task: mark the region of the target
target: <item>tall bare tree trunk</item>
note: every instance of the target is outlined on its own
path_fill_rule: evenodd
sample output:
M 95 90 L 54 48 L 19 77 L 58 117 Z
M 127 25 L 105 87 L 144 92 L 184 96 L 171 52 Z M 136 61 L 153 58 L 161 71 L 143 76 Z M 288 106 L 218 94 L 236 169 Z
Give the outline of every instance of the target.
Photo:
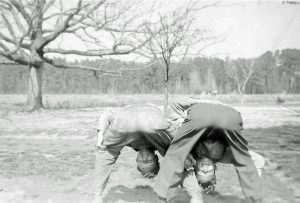
M 95 78 L 97 91 L 98 94 L 102 93 L 102 91 L 101 82 L 99 78 Z
M 64 69 L 62 72 L 62 93 L 66 94 L 67 92 L 68 94 L 68 80 Z
M 42 98 L 42 71 L 43 65 L 39 65 L 37 66 L 30 66 L 29 70 L 28 81 L 28 89 L 27 102 L 27 106 L 29 106 L 30 110 L 35 110 L 39 109 L 43 107 Z
M 300 78 L 298 74 L 300 73 L 296 73 L 296 89 L 295 93 L 299 94 L 300 92 Z
M 168 81 L 165 81 L 165 88 L 164 103 L 164 114 L 167 118 L 168 114 L 167 116 L 168 101 Z
M 240 96 L 240 103 L 243 104 L 244 104 L 244 98 L 243 95 L 244 97 L 245 86 L 240 87 L 242 86 L 240 85 L 238 85 L 238 92 Z

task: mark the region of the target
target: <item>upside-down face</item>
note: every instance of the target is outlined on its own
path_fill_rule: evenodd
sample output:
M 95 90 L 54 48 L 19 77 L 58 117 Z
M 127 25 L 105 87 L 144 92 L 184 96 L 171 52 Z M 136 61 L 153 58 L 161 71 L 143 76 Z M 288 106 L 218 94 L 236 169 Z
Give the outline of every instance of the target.
M 159 163 L 157 155 L 154 152 L 154 151 L 147 149 L 141 149 L 138 154 L 136 161 L 137 161 L 137 168 L 143 175 L 146 174 L 152 174 L 153 176 L 153 177 L 158 173 L 159 169 Z
M 211 182 L 213 182 L 215 178 L 215 165 L 212 159 L 206 158 L 207 157 L 202 157 L 196 160 L 196 165 L 195 170 L 197 179 L 200 184 Z

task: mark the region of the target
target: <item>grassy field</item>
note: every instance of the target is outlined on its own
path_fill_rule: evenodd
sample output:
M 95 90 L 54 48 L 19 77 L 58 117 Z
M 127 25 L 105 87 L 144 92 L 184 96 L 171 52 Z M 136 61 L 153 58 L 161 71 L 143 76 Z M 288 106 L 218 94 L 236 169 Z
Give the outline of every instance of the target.
M 69 109 L 92 108 L 99 108 L 109 106 L 113 107 L 117 107 L 137 103 L 148 103 L 150 102 L 159 105 L 163 104 L 164 95 L 158 95 L 160 94 L 153 95 L 149 94 L 129 95 L 113 95 L 109 94 L 93 95 L 49 95 L 45 94 L 43 98 L 43 103 L 45 108 L 50 109 Z M 254 105 L 258 104 L 273 105 L 278 105 L 278 97 L 282 98 L 285 102 L 280 105 L 296 106 L 300 105 L 300 95 L 273 95 L 270 94 L 266 95 L 243 95 L 243 105 Z M 0 110 L 6 109 L 13 110 L 22 110 L 22 108 L 26 102 L 26 95 L 0 95 Z M 210 95 L 170 95 L 169 101 L 179 98 L 193 96 L 199 98 L 207 99 L 212 100 L 217 100 L 227 104 L 233 104 L 237 105 L 241 103 L 241 97 L 238 95 L 218 95 L 214 96 Z
M 102 107 L 107 105 L 116 106 L 121 106 L 126 104 L 151 102 L 161 105 L 162 95 L 117 96 L 107 95 L 92 95 L 88 96 L 82 95 L 54 96 L 46 95 L 50 109 L 45 109 L 30 113 L 19 110 L 25 100 L 25 96 L 17 96 L 1 95 L 0 100 L 2 114 L 0 121 L 0 202 L 50 202 L 90 202 L 93 195 L 93 182 L 98 178 L 93 176 L 94 170 L 96 134 L 96 121 L 103 111 Z M 286 96 L 284 105 L 289 107 L 278 106 L 274 100 L 268 100 L 266 96 L 246 96 L 244 105 L 239 104 L 239 100 L 226 95 L 221 95 L 216 98 L 231 104 L 242 113 L 248 141 L 251 149 L 260 153 L 267 159 L 266 166 L 263 176 L 266 196 L 264 202 L 268 203 L 295 202 L 300 202 L 300 117 L 289 110 L 300 112 L 300 96 L 291 95 Z M 136 169 L 136 152 L 125 147 L 114 168 L 105 195 L 104 202 L 158 202 L 152 188 L 153 180 L 144 179 Z M 220 202 L 233 203 L 244 202 L 243 197 L 234 168 L 227 165 L 218 165 L 216 194 L 205 196 L 205 202 Z M 181 191 L 179 197 L 173 202 L 190 202 L 186 192 Z M 64 101 L 70 102 L 69 107 Z

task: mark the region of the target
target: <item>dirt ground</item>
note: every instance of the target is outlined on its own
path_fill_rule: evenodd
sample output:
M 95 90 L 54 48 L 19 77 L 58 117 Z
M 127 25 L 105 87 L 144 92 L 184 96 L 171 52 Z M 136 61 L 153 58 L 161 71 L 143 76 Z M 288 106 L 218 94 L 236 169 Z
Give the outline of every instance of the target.
M 0 203 L 23 202 L 63 202 L 91 202 L 93 195 L 93 182 L 97 180 L 93 175 L 95 158 L 96 126 L 97 120 L 104 109 L 85 109 L 81 110 L 42 110 L 34 113 L 16 112 L 10 112 L 0 119 Z M 243 116 L 246 133 L 251 149 L 260 153 L 266 158 L 266 166 L 263 175 L 266 197 L 264 202 L 268 203 L 295 202 L 300 202 L 300 117 L 285 109 L 275 106 L 236 106 Z M 153 180 L 144 179 L 136 169 L 136 152 L 125 147 L 114 168 L 105 195 L 104 202 L 157 202 L 158 200 L 152 189 Z M 230 203 L 244 202 L 243 197 L 234 168 L 229 165 L 219 165 L 217 172 L 217 182 L 216 191 L 213 195 L 205 196 L 204 202 L 221 202 Z M 185 192 L 181 190 L 178 197 L 173 201 L 182 203 L 189 202 L 189 198 Z M 292 108 L 300 110 L 300 106 Z

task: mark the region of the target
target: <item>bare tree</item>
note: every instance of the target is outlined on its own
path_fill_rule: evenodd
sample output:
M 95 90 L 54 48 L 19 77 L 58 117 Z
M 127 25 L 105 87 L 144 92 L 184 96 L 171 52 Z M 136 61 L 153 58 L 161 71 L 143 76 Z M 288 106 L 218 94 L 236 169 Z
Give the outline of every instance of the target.
M 190 50 L 191 47 L 196 44 L 212 38 L 205 38 L 206 30 L 195 29 L 193 25 L 194 20 L 193 16 L 193 12 L 215 5 L 216 3 L 200 7 L 197 7 L 197 3 L 190 1 L 187 5 L 185 9 L 179 9 L 171 12 L 164 15 L 159 15 L 159 23 L 155 24 L 148 24 L 147 29 L 147 33 L 144 34 L 148 40 L 148 42 L 138 53 L 157 62 L 161 68 L 165 69 L 164 82 L 165 95 L 164 104 L 164 112 L 166 116 L 167 111 L 168 101 L 168 85 L 170 77 L 171 69 L 174 62 L 180 63 L 184 60 Z
M 51 59 L 51 54 L 55 56 L 69 54 L 90 57 L 98 57 L 128 54 L 143 46 L 148 39 L 144 40 L 138 36 L 143 32 L 145 23 L 142 19 L 146 11 L 137 12 L 134 2 L 125 2 L 114 0 L 76 1 L 48 0 L 0 0 L 0 55 L 18 63 L 29 66 L 28 83 L 28 95 L 27 104 L 33 110 L 43 107 L 42 98 L 42 73 L 44 64 L 49 64 L 58 68 L 76 68 L 95 71 L 101 73 L 110 75 L 119 74 L 119 71 L 102 70 L 101 66 L 98 68 L 76 65 L 78 66 L 71 65 Z M 77 45 L 75 49 L 70 48 L 65 39 L 73 39 L 72 43 Z
M 254 60 L 255 59 L 248 59 L 250 60 L 242 59 L 232 60 L 230 61 L 227 57 L 226 62 L 225 69 L 227 76 L 233 80 L 237 87 L 238 92 L 241 97 L 242 97 L 245 92 L 246 86 L 247 85 L 249 80 L 252 76 L 255 71 Z M 240 101 L 243 102 L 243 99 Z

